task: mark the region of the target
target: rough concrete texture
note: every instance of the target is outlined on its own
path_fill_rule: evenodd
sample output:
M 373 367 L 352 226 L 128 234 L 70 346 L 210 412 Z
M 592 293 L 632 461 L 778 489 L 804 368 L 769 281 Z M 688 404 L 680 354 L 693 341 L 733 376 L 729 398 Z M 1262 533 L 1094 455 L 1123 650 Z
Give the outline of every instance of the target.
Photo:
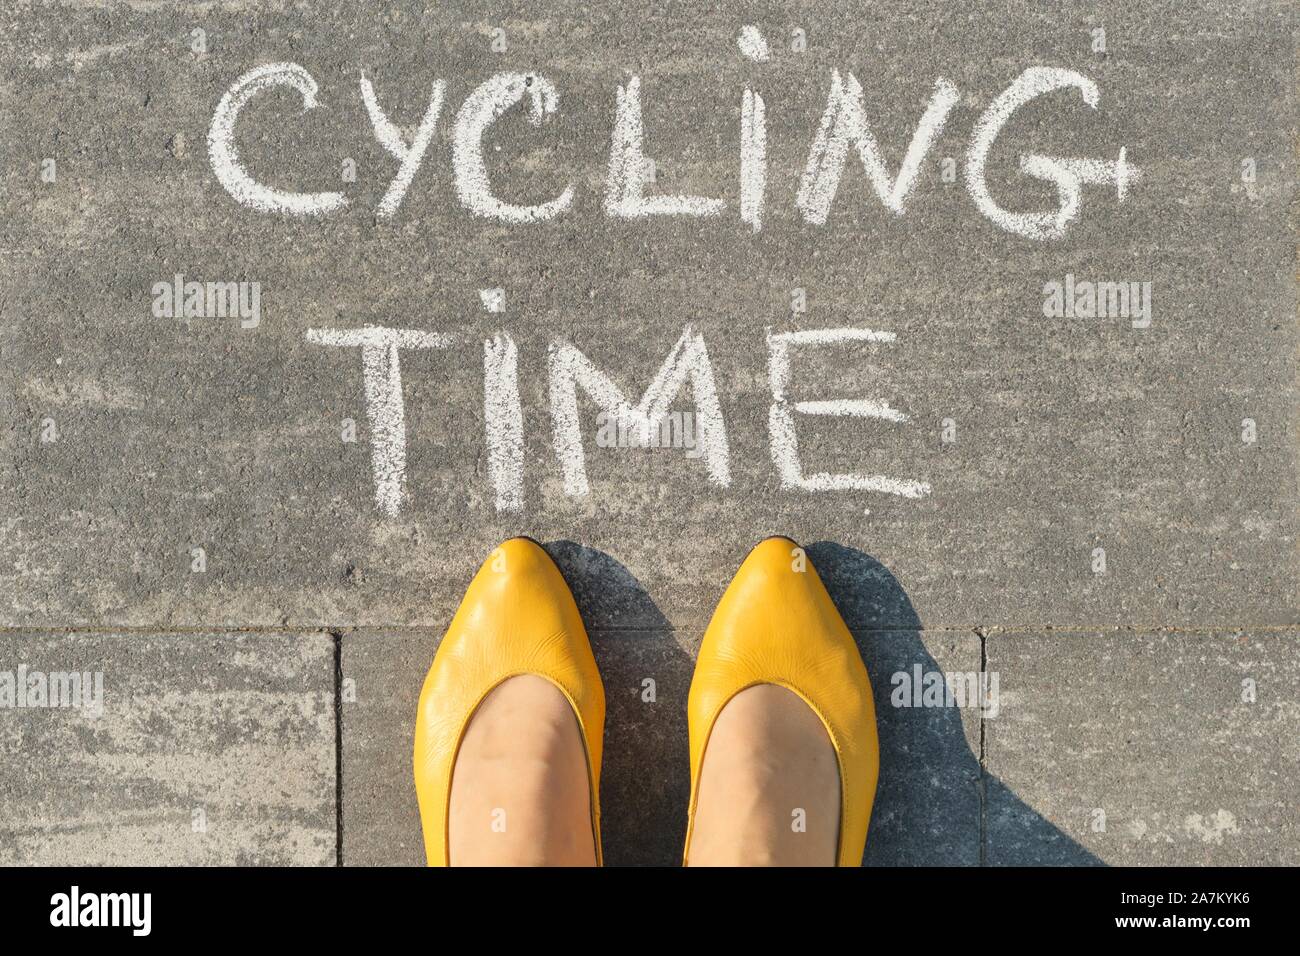
M 921 665 L 925 671 L 978 671 L 980 647 L 975 635 L 924 635 L 913 632 L 880 632 L 856 635 L 873 678 L 881 743 L 881 777 L 865 862 L 872 865 L 977 864 L 980 855 L 979 712 L 890 706 L 890 675 Z M 689 792 L 689 762 L 685 708 L 698 641 L 667 631 L 631 629 L 596 631 L 590 635 L 605 687 L 607 710 L 601 795 L 603 850 L 608 865 L 673 865 L 681 860 Z M 438 644 L 437 634 L 349 634 L 343 640 L 343 676 L 355 682 L 356 701 L 343 704 L 343 861 L 350 865 L 418 865 L 424 861 L 418 810 L 411 778 L 413 717 L 422 680 Z M 645 701 L 646 679 L 654 680 L 654 702 Z
M 56 674 L 82 674 L 81 694 L 68 706 L 52 707 L 50 694 L 0 711 L 0 865 L 331 864 L 336 854 L 334 641 L 323 634 L 10 634 L 0 635 L 0 670 L 16 674 L 21 666 L 37 687 Z
M 986 769 L 1003 784 L 986 803 L 989 864 L 1073 862 L 1055 840 L 1043 839 L 1043 819 L 1106 863 L 1129 865 L 1300 865 L 1300 808 L 1295 781 L 1300 777 L 1300 659 L 1295 652 L 1298 633 L 1243 631 L 1210 633 L 1000 634 L 987 639 L 988 669 L 1000 673 L 1002 714 L 985 722 Z
M 1121 725 L 1145 720 L 1156 734 L 1181 693 L 1165 671 L 1214 629 L 1259 635 L 1279 673 L 1295 673 L 1296 578 L 1295 5 L 1279 2 L 903 2 L 765 2 L 738 9 L 679 1 L 643 6 L 546 2 L 90 3 L 10 3 L 0 17 L 0 628 L 9 642 L 71 629 L 122 630 L 152 649 L 163 632 L 336 631 L 358 700 L 342 704 L 344 861 L 418 861 L 420 844 L 407 782 L 411 707 L 423 670 L 475 567 L 503 537 L 523 532 L 547 543 L 576 589 L 611 689 L 607 815 L 611 862 L 672 862 L 680 839 L 686 751 L 681 706 L 693 652 L 721 589 L 755 540 L 777 531 L 806 542 L 880 680 L 919 655 L 960 670 L 979 669 L 982 634 L 1041 634 L 1035 693 L 1069 680 Z M 987 766 L 990 731 L 1011 733 L 1013 717 L 903 709 L 880 715 L 887 767 L 867 862 L 1127 861 L 1131 851 L 1083 832 L 1059 800 L 1141 807 L 1169 793 L 1168 821 L 1205 779 L 1173 765 L 1148 794 L 1143 753 L 1107 751 L 1115 788 L 1095 798 L 1056 792 L 1022 763 Z M 689 323 L 706 340 L 730 451 L 728 488 L 681 451 L 596 448 L 596 404 L 580 403 L 591 494 L 567 495 L 553 444 L 546 354 L 557 340 L 576 345 L 636 402 Z M 1098 83 L 1097 108 L 1062 90 L 1017 112 L 988 158 L 988 188 L 1010 210 L 1055 209 L 1055 189 L 1019 171 L 1024 153 L 1114 161 L 1121 147 L 1141 173 L 1121 204 L 1112 186 L 1085 186 L 1081 212 L 1062 239 L 1037 242 L 998 229 L 973 202 L 964 161 L 978 117 L 1027 67 L 1073 68 Z M 854 73 L 892 175 L 940 75 L 961 93 L 900 217 L 885 209 L 853 154 L 826 224 L 807 224 L 793 202 L 835 71 Z M 790 400 L 884 399 L 908 420 L 796 416 L 806 471 L 860 472 L 928 482 L 928 497 L 783 488 L 772 454 L 767 333 L 840 327 L 895 332 L 895 343 L 803 349 L 792 363 Z M 459 202 L 451 168 L 455 115 L 474 88 L 498 71 L 538 71 L 559 89 L 558 109 L 537 127 L 516 107 L 489 129 L 484 149 L 494 190 L 512 202 L 538 202 L 573 184 L 573 207 L 551 222 L 512 226 L 473 216 Z M 446 333 L 448 348 L 402 352 L 407 500 L 397 518 L 377 510 L 360 355 L 306 341 L 308 328 L 356 329 L 368 323 Z M 241 207 L 215 177 L 206 140 L 218 101 L 246 70 L 279 60 L 301 64 L 320 86 L 314 110 L 289 89 L 263 91 L 240 114 L 235 141 L 250 173 L 285 190 L 343 192 L 347 208 L 306 220 Z M 717 218 L 611 219 L 603 204 L 617 89 L 639 75 L 654 193 L 690 193 L 726 201 Z M 523 510 L 498 513 L 489 481 L 482 341 L 504 330 L 516 341 L 523 424 Z M 359 85 L 363 70 L 385 111 L 410 138 L 440 77 L 447 99 L 426 157 L 393 219 L 376 214 L 399 164 L 375 139 Z M 153 287 L 179 274 L 190 280 L 260 283 L 260 322 L 155 317 Z M 1044 285 L 1067 279 L 1151 284 L 1151 320 L 1045 318 Z M 768 173 L 761 233 L 739 219 L 741 93 L 748 85 L 766 100 Z M 1285 743 L 1258 731 L 1259 764 L 1240 764 L 1231 740 L 1188 729 L 1206 764 L 1267 796 Z M 1066 632 L 1107 634 L 1115 653 L 1167 640 L 1131 666 L 1164 696 L 1140 701 L 1082 679 L 1107 645 Z M 254 841 L 266 859 L 332 858 L 286 823 Z M 1229 837 L 1220 844 L 1174 839 L 1164 860 L 1239 859 Z M 770 61 L 745 60 L 735 39 L 746 22 L 768 37 Z M 627 688 L 641 672 L 663 673 L 659 704 L 647 711 Z M 179 677 L 209 638 L 168 636 Z M 1047 709 L 1061 735 L 1083 700 Z M 125 835 L 93 855 L 113 860 L 133 852 Z M 482 288 L 503 289 L 502 312 L 484 311 Z M 309 639 L 300 666 L 329 676 Z M 249 848 L 238 836 L 213 856 L 233 859 Z M 285 741 L 284 765 L 315 762 Z M 51 819 L 82 812 L 51 797 Z M 288 788 L 317 793 L 312 770 Z
M 336 4 L 308 14 L 293 5 L 11 7 L 4 28 L 3 302 L 11 455 L 0 472 L 8 512 L 0 559 L 7 625 L 442 625 L 466 574 L 509 531 L 574 540 L 616 555 L 659 601 L 671 624 L 701 626 L 711 609 L 694 582 L 723 580 L 762 532 L 838 541 L 868 551 L 899 576 L 927 626 L 1294 623 L 1294 246 L 1291 238 L 1293 23 L 1285 4 L 996 4 L 971 5 L 890 3 L 874 7 L 868 31 L 854 3 L 772 5 L 746 12 L 778 45 L 770 64 L 749 64 L 735 48 L 741 14 L 682 2 L 644 10 L 553 4 Z M 595 450 L 589 416 L 591 496 L 566 497 L 551 447 L 544 360 L 552 338 L 568 339 L 637 396 L 689 322 L 706 336 L 732 451 L 732 487 L 719 490 L 681 453 Z M 1096 111 L 1065 93 L 1012 124 L 991 159 L 990 182 L 1018 209 L 1051 203 L 1051 192 L 1016 172 L 1022 151 L 1113 159 L 1122 144 L 1144 175 L 1122 206 L 1106 188 L 1089 187 L 1083 212 L 1063 241 L 1038 243 L 1000 231 L 977 212 L 962 182 L 943 183 L 941 157 L 963 158 L 977 115 L 1027 66 L 1075 67 L 1102 88 Z M 853 161 L 826 226 L 803 224 L 792 202 L 835 67 L 859 76 L 873 125 L 895 162 L 940 74 L 963 94 L 902 218 L 885 211 Z M 930 497 L 782 491 L 769 455 L 766 329 L 860 326 L 896 332 L 894 346 L 810 350 L 796 363 L 793 398 L 881 395 L 909 416 L 908 424 L 802 417 L 802 449 L 810 470 L 877 472 L 929 481 Z M 493 71 L 536 68 L 561 89 L 560 110 L 539 129 L 513 114 L 494 127 L 488 149 L 498 193 L 523 201 L 575 183 L 575 207 L 551 223 L 513 227 L 473 217 L 458 205 L 450 174 L 451 111 Z M 308 327 L 354 328 L 369 322 L 447 332 L 456 345 L 404 355 L 409 501 L 400 520 L 382 521 L 374 505 L 359 355 L 305 342 Z M 292 220 L 239 207 L 213 177 L 205 137 L 220 95 L 247 69 L 277 59 L 301 63 L 321 85 L 321 106 L 304 114 L 294 92 L 267 93 L 241 115 L 238 142 L 249 170 L 285 189 L 343 189 L 352 204 L 323 220 Z M 657 188 L 725 198 L 730 208 L 715 219 L 612 220 L 601 209 L 616 87 L 632 70 L 642 77 L 648 153 L 657 159 Z M 498 516 L 486 478 L 481 339 L 504 327 L 517 340 L 526 435 L 524 513 Z M 435 78 L 447 80 L 447 115 L 395 220 L 377 223 L 375 209 L 397 166 L 375 141 L 358 86 L 363 69 L 398 122 L 416 124 Z M 1065 276 L 1152 283 L 1152 327 L 1136 331 L 1127 319 L 1044 320 L 1042 287 Z M 260 281 L 262 324 L 153 318 L 151 287 L 179 273 L 193 280 Z M 768 198 L 764 231 L 754 236 L 736 213 L 739 103 L 746 82 L 770 101 Z M 484 313 L 477 289 L 503 287 L 505 312 Z M 207 548 L 209 572 L 190 574 L 190 548 Z M 1111 574 L 1093 575 L 1090 552 L 1105 546 Z M 1092 53 L 1090 27 L 1105 26 L 1108 54 Z M 807 52 L 788 52 L 791 26 L 806 30 Z M 359 442 L 340 442 L 343 418 L 357 419 Z M 507 51 L 491 53 L 490 29 L 506 29 Z M 59 160 L 56 183 L 39 179 L 45 157 Z M 206 30 L 207 54 L 191 53 L 191 30 Z M 790 313 L 794 288 L 806 289 L 808 312 Z M 1257 421 L 1258 441 L 1242 442 L 1242 418 Z M 1255 159 L 1255 183 L 1241 183 L 1242 158 Z M 344 159 L 356 160 L 357 182 L 340 181 Z M 955 420 L 956 442 L 941 442 L 942 419 Z M 46 418 L 61 438 L 41 441 Z

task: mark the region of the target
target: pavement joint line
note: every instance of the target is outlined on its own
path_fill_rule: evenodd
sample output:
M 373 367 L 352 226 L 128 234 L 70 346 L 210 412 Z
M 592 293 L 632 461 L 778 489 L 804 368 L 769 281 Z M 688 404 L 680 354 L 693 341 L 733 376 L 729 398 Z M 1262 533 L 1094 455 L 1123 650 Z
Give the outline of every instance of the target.
M 330 635 L 333 641 L 335 744 L 335 763 L 336 857 L 336 866 L 343 867 L 344 837 L 344 740 L 342 691 L 343 681 L 342 648 L 342 632 L 332 631 Z
M 96 635 L 219 634 L 248 634 L 287 635 L 324 634 L 342 637 L 353 635 L 442 633 L 446 628 L 441 625 L 382 625 L 340 626 L 305 624 L 301 626 L 235 626 L 223 625 L 201 626 L 136 625 L 128 626 L 0 626 L 0 636 L 32 634 Z M 1085 632 L 1110 633 L 1174 634 L 1179 633 L 1200 634 L 1246 631 L 1252 633 L 1288 633 L 1300 630 L 1300 620 L 1294 623 L 1265 625 L 1251 624 L 1218 624 L 1199 626 L 1165 626 L 1149 624 L 1098 625 L 1080 624 L 1022 625 L 1007 627 L 992 625 L 959 626 L 947 625 L 934 627 L 903 623 L 892 625 L 848 626 L 852 634 L 885 633 L 903 631 L 937 634 L 965 634 L 984 632 L 987 636 L 1024 634 L 1043 635 L 1055 632 L 1072 633 Z M 666 633 L 703 631 L 703 627 L 687 627 L 657 624 L 637 625 L 598 625 L 587 627 L 592 632 Z
M 979 778 L 977 790 L 979 802 L 978 866 L 982 867 L 987 866 L 988 835 L 987 772 L 986 761 L 987 729 L 986 725 L 987 719 L 981 709 L 979 720 Z M 980 674 L 987 674 L 988 666 L 987 642 L 988 637 L 986 632 L 977 628 L 975 632 L 980 642 Z
M 741 559 L 764 536 L 785 531 L 826 586 L 872 679 L 883 768 L 870 859 L 893 865 L 1300 865 L 1300 560 L 1298 355 L 1294 18 L 1279 3 L 1097 4 L 1045 18 L 1027 3 L 952 17 L 943 2 L 878 4 L 877 27 L 845 24 L 844 4 L 789 3 L 785 26 L 696 10 L 548 3 L 490 37 L 454 3 L 428 12 L 426 44 L 372 3 L 329 3 L 325 18 L 271 4 L 206 5 L 200 41 L 182 4 L 106 17 L 87 3 L 3 18 L 18 61 L 6 72 L 8 216 L 1 241 L 0 397 L 0 766 L 0 850 L 0 863 L 423 864 L 411 740 L 422 681 L 471 578 L 508 534 L 531 533 L 569 584 L 607 690 L 606 800 L 611 863 L 678 863 L 690 758 L 686 699 L 709 618 Z M 903 76 L 936 82 L 941 63 L 959 92 L 904 183 L 887 142 L 873 171 L 852 150 L 813 184 L 805 165 L 840 94 L 826 90 L 873 39 L 887 49 L 861 99 L 866 126 L 900 146 L 921 121 Z M 540 130 L 502 115 L 481 150 L 493 190 L 460 196 L 454 113 L 520 55 L 538 54 L 560 97 Z M 398 171 L 376 142 L 356 71 L 385 62 L 381 102 L 444 74 L 448 93 L 428 150 Z M 608 212 L 610 142 L 624 134 L 615 93 L 641 70 L 648 170 L 621 170 L 645 195 Z M 250 177 L 345 200 L 335 214 L 305 218 L 250 200 L 206 141 L 228 120 Z M 242 78 L 288 56 L 321 89 L 318 109 L 264 90 L 232 124 Z M 605 405 L 659 405 L 685 417 L 664 423 L 657 449 L 626 447 Z M 1067 88 L 995 117 L 1041 70 L 1096 86 L 1095 110 Z M 394 363 L 315 341 L 352 339 L 365 324 L 406 343 Z M 759 151 L 756 121 L 714 137 L 760 86 L 772 87 Z M 20 665 L 44 687 L 45 707 L 5 708 Z M 399 436 L 369 412 L 402 408 L 401 463 L 385 456 Z M 770 64 L 756 65 L 749 27 L 772 43 Z M 554 222 L 513 222 L 522 210 L 545 208 Z M 1085 180 L 1115 169 L 1115 190 Z

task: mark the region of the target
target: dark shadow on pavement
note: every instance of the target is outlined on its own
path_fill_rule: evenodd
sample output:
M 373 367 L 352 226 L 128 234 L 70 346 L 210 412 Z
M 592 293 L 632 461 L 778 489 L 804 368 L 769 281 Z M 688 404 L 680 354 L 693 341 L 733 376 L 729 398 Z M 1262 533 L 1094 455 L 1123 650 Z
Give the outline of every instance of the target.
M 881 749 L 881 772 L 864 861 L 866 865 L 978 865 L 985 856 L 1008 865 L 1101 865 L 1101 861 L 1018 798 L 995 777 L 981 773 L 980 761 L 964 730 L 961 710 L 951 707 L 896 707 L 891 704 L 893 674 L 942 671 L 927 647 L 955 639 L 939 634 L 926 635 L 910 599 L 891 573 L 866 553 L 829 542 L 808 545 L 807 552 L 843 615 L 855 625 L 855 636 L 873 682 Z M 545 544 L 567 579 L 585 621 L 605 687 L 607 712 L 601 795 L 603 849 L 607 865 L 679 865 L 689 796 L 689 761 L 686 702 L 694 666 L 693 654 L 683 648 L 667 619 L 629 570 L 609 555 L 564 539 Z M 981 842 L 991 832 L 998 836 L 996 854 L 982 853 Z M 978 711 L 967 711 L 974 741 L 979 739 Z M 976 656 L 961 669 L 979 669 Z M 728 581 L 718 581 L 715 588 L 719 598 Z M 692 635 L 688 645 L 696 648 L 701 635 Z
M 689 760 L 686 701 L 694 665 L 693 657 L 680 647 L 668 621 L 633 575 L 619 562 L 605 553 L 569 541 L 552 541 L 545 545 L 565 576 L 584 619 L 606 692 L 606 725 L 601 783 L 602 846 L 606 865 L 680 865 L 685 832 L 686 810 L 689 797 Z
M 1102 865 L 1102 861 L 1018 798 L 997 778 L 981 771 L 978 749 L 980 709 L 965 711 L 976 747 L 973 751 L 958 708 L 893 706 L 894 675 L 943 671 L 925 645 L 938 646 L 951 639 L 940 633 L 926 634 L 911 601 L 894 576 L 875 559 L 856 549 L 821 541 L 805 549 L 838 607 L 855 626 L 855 637 L 872 680 L 881 750 L 880 777 L 864 861 L 868 865 L 974 865 L 991 860 L 1003 865 L 1052 866 Z M 980 659 L 968 656 L 959 664 L 947 663 L 947 669 L 979 670 Z M 989 850 L 990 834 L 997 847 Z

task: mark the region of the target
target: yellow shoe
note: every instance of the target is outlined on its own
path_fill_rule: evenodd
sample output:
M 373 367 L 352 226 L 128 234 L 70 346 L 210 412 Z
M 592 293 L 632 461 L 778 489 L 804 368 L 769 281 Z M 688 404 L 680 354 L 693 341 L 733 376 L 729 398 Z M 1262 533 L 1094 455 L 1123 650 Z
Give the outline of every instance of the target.
M 702 641 L 688 700 L 691 776 L 691 791 L 684 862 L 688 860 L 704 754 L 715 721 L 727 703 L 741 691 L 758 684 L 775 684 L 796 693 L 821 719 L 837 757 L 841 789 L 841 811 L 836 856 L 838 866 L 860 866 L 878 778 L 879 752 L 872 691 L 866 671 L 855 642 L 810 561 L 803 557 L 803 571 L 795 570 L 803 553 L 789 538 L 775 537 L 762 541 L 745 560 L 721 600 Z
M 448 866 L 448 819 L 452 774 L 462 737 L 477 708 L 492 690 L 511 677 L 530 674 L 553 683 L 567 699 L 576 716 L 588 762 L 591 816 L 597 866 L 601 863 L 598 802 L 605 706 L 602 682 L 576 604 L 559 569 L 540 545 L 528 538 L 512 538 L 493 552 L 474 578 L 437 651 L 419 698 L 415 735 L 414 770 L 428 865 Z

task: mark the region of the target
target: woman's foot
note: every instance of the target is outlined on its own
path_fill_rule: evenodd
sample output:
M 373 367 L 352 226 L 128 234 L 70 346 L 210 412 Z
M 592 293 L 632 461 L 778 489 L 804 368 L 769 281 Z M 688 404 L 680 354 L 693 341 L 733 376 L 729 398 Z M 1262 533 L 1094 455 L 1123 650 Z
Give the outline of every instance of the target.
M 417 706 L 412 762 L 428 864 L 433 865 L 600 865 L 599 786 L 605 706 L 603 687 L 576 603 L 558 567 L 540 545 L 527 538 L 512 538 L 493 551 L 472 580 L 427 673 Z
M 770 537 L 749 553 L 724 593 L 702 640 L 688 700 L 692 790 L 684 858 L 688 865 L 860 865 L 863 855 L 878 776 L 879 758 L 871 684 L 856 643 L 803 549 L 788 538 Z
M 691 866 L 835 866 L 840 810 L 840 780 L 836 756 L 821 720 L 796 694 L 782 687 L 768 684 L 747 688 L 728 701 L 714 724 L 703 759 L 689 861 Z
M 590 801 L 589 773 L 581 735 L 572 707 L 552 682 L 525 674 L 508 679 L 493 690 L 475 712 L 462 741 L 454 764 L 448 820 L 449 860 L 455 866 L 595 866 L 596 858 Z

